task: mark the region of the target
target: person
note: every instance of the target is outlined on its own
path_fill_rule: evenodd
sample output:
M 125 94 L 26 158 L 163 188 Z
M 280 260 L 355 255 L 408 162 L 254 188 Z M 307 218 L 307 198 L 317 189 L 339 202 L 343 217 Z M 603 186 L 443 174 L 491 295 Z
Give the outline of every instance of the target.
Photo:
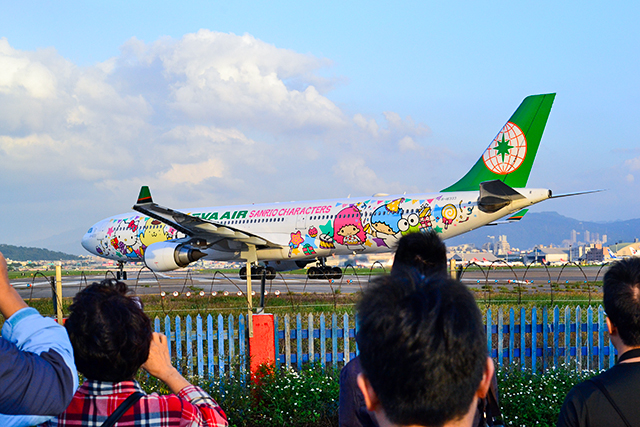
M 4 255 L 0 252 L 0 311 L 5 319 L 0 340 L 0 426 L 28 426 L 40 423 L 63 411 L 69 403 L 78 384 L 78 379 L 73 357 L 72 347 L 65 329 L 52 319 L 41 316 L 35 308 L 29 308 L 9 282 L 7 265 Z
M 421 272 L 428 275 L 435 274 L 446 275 L 447 261 L 446 246 L 435 232 L 421 233 L 411 233 L 402 237 L 396 247 L 391 274 L 401 274 L 405 271 L 417 268 Z M 357 384 L 357 377 L 362 371 L 359 357 L 357 356 L 348 362 L 341 370 L 339 381 L 339 427 L 378 427 L 373 413 L 368 411 L 365 404 L 363 395 Z
M 360 359 L 363 371 L 358 377 L 358 385 L 363 394 L 367 408 L 374 413 L 379 426 L 472 426 L 479 399 L 486 397 L 494 370 L 493 361 L 488 355 L 482 316 L 470 291 L 458 281 L 439 275 L 425 276 L 415 271 L 401 275 L 391 275 L 377 279 L 374 285 L 366 290 L 357 306 L 360 325 L 356 338 L 360 351 Z
M 117 426 L 151 425 L 166 426 L 228 426 L 227 418 L 220 406 L 201 388 L 191 384 L 172 366 L 166 336 L 152 332 L 151 321 L 144 312 L 140 300 L 129 294 L 125 283 L 109 279 L 91 285 L 79 292 L 74 298 L 69 317 L 65 325 L 74 349 L 76 365 L 86 379 L 74 395 L 70 405 L 62 414 L 43 425 L 48 426 L 78 426 L 93 427 L 101 426 L 120 405 L 136 392 L 143 396 L 119 419 Z M 167 395 L 145 394 L 134 377 L 142 366 L 149 374 L 163 381 L 174 394 Z
M 562 427 L 569 426 L 637 426 L 640 422 L 640 257 L 631 257 L 613 263 L 605 274 L 603 280 L 603 302 L 607 317 L 606 321 L 611 341 L 618 353 L 617 363 L 613 367 L 591 379 L 574 386 L 567 395 L 561 409 L 557 425 Z
M 426 232 L 411 233 L 402 237 L 397 244 L 391 274 L 403 274 L 417 270 L 421 274 L 427 276 L 436 275 L 447 276 L 447 248 L 435 231 Z M 339 427 L 378 427 L 373 413 L 367 410 L 363 396 L 357 384 L 357 378 L 362 370 L 358 355 L 346 364 L 340 372 L 339 415 Z M 498 397 L 497 379 L 494 374 L 487 398 L 479 401 L 474 421 L 474 426 L 487 425 L 492 426 L 502 418 Z

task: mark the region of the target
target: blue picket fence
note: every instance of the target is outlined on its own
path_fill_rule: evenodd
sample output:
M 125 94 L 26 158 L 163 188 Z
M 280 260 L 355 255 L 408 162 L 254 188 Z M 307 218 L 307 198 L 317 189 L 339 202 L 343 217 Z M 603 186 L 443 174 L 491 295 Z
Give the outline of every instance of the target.
M 606 327 L 604 311 L 601 306 L 597 308 L 543 308 L 496 310 L 488 309 L 485 316 L 487 328 L 487 347 L 491 355 L 499 366 L 514 364 L 522 368 L 529 368 L 536 372 L 565 364 L 576 370 L 601 370 L 614 365 L 616 352 L 610 341 Z M 169 338 L 171 354 L 183 374 L 216 378 L 227 373 L 244 375 L 248 368 L 248 330 L 245 315 L 223 317 L 220 313 L 216 317 L 209 315 L 204 319 L 199 315 L 193 320 L 191 316 L 170 318 L 165 316 L 163 330 L 159 317 L 154 320 L 154 327 L 157 332 L 162 332 Z M 305 314 L 274 316 L 276 360 L 276 366 L 301 369 L 303 365 L 313 362 L 320 364 L 324 368 L 331 367 L 340 368 L 358 353 L 355 340 L 357 320 L 354 316 L 323 313 L 319 315 Z

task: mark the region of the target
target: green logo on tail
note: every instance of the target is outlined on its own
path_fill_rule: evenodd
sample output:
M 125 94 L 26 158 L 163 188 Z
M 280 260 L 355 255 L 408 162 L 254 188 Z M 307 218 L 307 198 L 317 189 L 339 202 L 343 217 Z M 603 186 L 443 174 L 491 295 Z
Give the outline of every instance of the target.
M 524 99 L 516 111 L 494 139 L 478 161 L 464 177 L 454 184 L 442 190 L 443 192 L 462 191 L 478 191 L 480 182 L 499 180 L 514 188 L 522 188 L 526 185 L 554 99 L 556 94 L 532 95 Z

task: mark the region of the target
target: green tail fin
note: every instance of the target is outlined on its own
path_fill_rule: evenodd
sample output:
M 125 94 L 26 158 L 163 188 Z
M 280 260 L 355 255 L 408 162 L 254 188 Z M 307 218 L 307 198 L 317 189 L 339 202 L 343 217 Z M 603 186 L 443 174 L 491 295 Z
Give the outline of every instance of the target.
M 153 203 L 153 201 L 148 186 L 142 186 L 139 195 L 136 205 L 137 204 Z
M 555 97 L 555 93 L 550 94 L 534 95 L 525 98 L 518 108 L 488 147 L 478 161 L 464 177 L 454 184 L 442 190 L 443 192 L 462 191 L 477 191 L 481 182 L 492 180 L 499 180 L 512 187 L 519 188 L 525 187 L 536 155 L 547 120 Z

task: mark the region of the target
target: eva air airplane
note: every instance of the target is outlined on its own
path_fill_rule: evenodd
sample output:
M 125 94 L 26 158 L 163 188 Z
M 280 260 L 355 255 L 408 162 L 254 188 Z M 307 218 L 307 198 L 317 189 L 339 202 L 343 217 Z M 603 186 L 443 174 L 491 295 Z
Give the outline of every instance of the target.
M 82 240 L 83 247 L 93 254 L 119 262 L 121 273 L 124 263 L 142 261 L 151 270 L 162 272 L 185 267 L 200 259 L 224 261 L 246 261 L 251 267 L 252 277 L 261 277 L 264 270 L 268 279 L 275 278 L 275 272 L 296 269 L 315 263 L 308 271 L 309 278 L 341 278 L 342 270 L 325 266 L 326 257 L 333 255 L 391 252 L 401 236 L 410 233 L 434 230 L 445 240 L 512 215 L 511 219 L 522 218 L 516 212 L 552 197 L 552 190 L 525 188 L 554 99 L 555 93 L 527 97 L 491 142 L 477 162 L 462 179 L 438 193 L 402 195 L 378 194 L 370 197 L 264 204 L 197 208 L 177 211 L 153 203 L 148 186 L 142 188 L 133 212 L 107 218 L 92 226 Z M 244 267 L 239 276 L 244 279 L 247 271 Z

